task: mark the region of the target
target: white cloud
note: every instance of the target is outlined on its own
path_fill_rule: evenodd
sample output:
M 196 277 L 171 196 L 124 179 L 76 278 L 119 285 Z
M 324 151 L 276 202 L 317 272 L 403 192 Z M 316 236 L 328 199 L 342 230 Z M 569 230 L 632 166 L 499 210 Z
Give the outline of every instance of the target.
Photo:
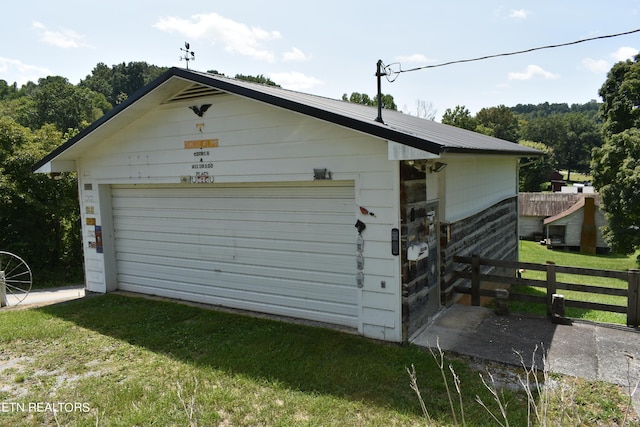
M 394 59 L 399 62 L 416 63 L 424 63 L 433 62 L 433 60 L 429 58 L 422 54 L 412 54 L 410 55 L 404 55 L 396 56 Z
M 524 9 L 521 9 L 517 10 L 513 9 L 509 11 L 509 16 L 510 18 L 519 19 L 526 19 L 530 13 L 530 12 Z
M 154 24 L 155 28 L 171 33 L 176 32 L 194 40 L 207 40 L 213 43 L 221 42 L 228 52 L 239 54 L 262 60 L 273 61 L 275 57 L 274 53 L 263 46 L 264 42 L 281 38 L 281 34 L 277 31 L 268 31 L 258 27 L 251 27 L 224 17 L 215 13 L 194 15 L 189 19 L 174 17 L 161 18 Z
M 609 71 L 611 67 L 608 61 L 604 60 L 597 60 L 590 58 L 584 58 L 581 62 L 584 67 L 590 71 L 596 73 L 605 73 Z
M 15 76 L 10 80 L 6 77 L 2 78 L 7 81 L 8 84 L 16 83 L 20 86 L 30 81 L 37 82 L 38 79 L 53 74 L 50 70 L 46 68 L 25 64 L 19 60 L 10 58 L 0 57 L 0 72 L 4 76 Z
M 528 80 L 532 79 L 537 76 L 541 76 L 545 79 L 554 79 L 559 77 L 559 75 L 546 71 L 540 67 L 536 65 L 528 65 L 524 72 L 512 72 L 508 73 L 509 80 Z
M 63 48 L 75 48 L 86 47 L 89 45 L 84 41 L 85 36 L 81 35 L 70 29 L 62 29 L 59 31 L 53 31 L 48 29 L 45 25 L 38 21 L 34 21 L 31 26 L 40 34 L 40 41 L 53 46 Z
M 270 73 L 269 76 L 272 80 L 284 88 L 297 91 L 306 90 L 324 84 L 324 82 L 311 76 L 308 76 L 298 72 L 290 72 L 286 73 Z
M 632 59 L 633 57 L 639 53 L 638 49 L 631 47 L 620 47 L 619 49 L 610 55 L 614 60 L 619 61 L 624 61 L 628 59 Z
M 594 73 L 606 73 L 611 69 L 612 65 L 609 61 L 603 59 L 599 60 L 594 59 L 589 57 L 582 60 L 581 63 L 585 68 Z M 632 58 L 639 53 L 638 49 L 631 47 L 621 47 L 609 55 L 615 62 L 624 61 Z
M 305 61 L 309 60 L 312 56 L 307 55 L 299 49 L 295 47 L 294 47 L 289 51 L 284 53 L 282 56 L 283 61 Z

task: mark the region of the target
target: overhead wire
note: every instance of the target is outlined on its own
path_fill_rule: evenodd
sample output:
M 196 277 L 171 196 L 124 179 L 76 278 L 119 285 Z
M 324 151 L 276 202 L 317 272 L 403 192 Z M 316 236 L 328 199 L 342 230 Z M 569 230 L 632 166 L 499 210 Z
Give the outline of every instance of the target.
M 401 63 L 394 63 L 384 66 L 385 74 L 389 82 L 393 82 L 399 74 L 421 70 L 446 66 L 461 63 L 473 62 L 483 60 L 499 57 L 510 56 L 522 54 L 540 50 L 556 48 L 583 43 L 596 40 L 618 37 L 640 32 L 640 29 L 633 30 L 620 33 L 592 37 L 565 43 L 549 45 L 510 52 L 483 56 L 475 58 L 456 60 L 433 65 L 427 65 L 404 70 L 401 67 Z M 391 69 L 392 66 L 397 64 L 399 67 L 398 71 Z M 391 79 L 390 77 L 396 75 Z

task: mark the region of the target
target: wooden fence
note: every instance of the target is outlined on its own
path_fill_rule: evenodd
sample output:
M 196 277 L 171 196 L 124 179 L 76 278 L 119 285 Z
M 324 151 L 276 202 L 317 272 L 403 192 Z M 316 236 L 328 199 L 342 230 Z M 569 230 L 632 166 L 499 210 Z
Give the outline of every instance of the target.
M 464 271 L 456 271 L 453 277 L 454 281 L 459 278 L 471 280 L 471 287 L 459 285 L 455 287 L 457 293 L 471 294 L 471 301 L 473 305 L 480 305 L 480 296 L 496 297 L 496 290 L 481 289 L 481 283 L 486 282 L 502 284 L 507 288 L 511 285 L 532 286 L 546 289 L 546 296 L 540 296 L 509 292 L 509 300 L 513 300 L 546 304 L 548 314 L 551 314 L 552 299 L 559 289 L 597 294 L 621 296 L 627 299 L 627 305 L 618 305 L 572 300 L 565 300 L 565 306 L 570 307 L 621 313 L 627 313 L 627 326 L 638 327 L 640 323 L 640 270 L 632 269 L 628 271 L 606 270 L 561 266 L 552 263 L 542 264 L 487 259 L 475 255 L 471 257 L 454 256 L 454 262 L 467 265 Z M 555 279 L 558 273 L 610 278 L 623 280 L 627 282 L 627 289 L 559 282 Z M 546 272 L 546 280 L 526 279 L 515 273 L 521 270 L 532 270 Z M 481 266 L 496 267 L 515 272 L 513 275 L 481 274 Z

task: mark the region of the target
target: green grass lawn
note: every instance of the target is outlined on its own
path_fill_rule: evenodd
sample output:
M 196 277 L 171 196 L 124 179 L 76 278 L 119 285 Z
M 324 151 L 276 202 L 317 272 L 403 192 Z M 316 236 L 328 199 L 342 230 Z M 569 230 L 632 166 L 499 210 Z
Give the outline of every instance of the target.
M 553 262 L 557 265 L 609 270 L 626 270 L 637 267 L 636 254 L 626 256 L 614 254 L 600 255 L 588 255 L 561 250 L 551 250 L 535 242 L 520 241 L 520 261 L 543 264 L 549 261 Z M 626 324 L 626 315 L 624 314 L 582 309 L 567 307 L 566 314 L 570 317 L 602 322 Z M 627 289 L 627 281 L 597 277 L 591 277 L 579 275 L 557 274 L 556 280 L 560 282 L 611 287 Z M 562 290 L 557 290 L 568 299 L 603 303 L 626 306 L 626 298 L 621 297 Z M 541 314 L 547 314 L 545 305 L 519 302 L 514 301 L 510 304 L 513 311 Z M 514 291 L 538 295 L 546 295 L 546 289 L 534 287 L 513 287 Z M 546 280 L 545 272 L 536 271 L 526 271 L 522 273 L 523 278 Z
M 446 357 L 443 372 L 428 351 L 414 346 L 384 343 L 338 331 L 228 313 L 183 304 L 110 294 L 40 308 L 0 310 L 0 426 L 33 426 L 50 425 L 73 426 L 208 426 L 219 425 L 248 426 L 369 426 L 426 425 L 419 402 L 410 386 L 406 368 L 414 364 L 421 392 L 434 426 L 454 425 L 453 415 L 442 376 L 444 371 L 452 393 L 457 422 L 462 425 L 462 407 L 467 426 L 492 426 L 497 424 L 476 401 L 477 395 L 498 415 L 497 404 L 467 360 Z M 626 403 L 625 393 L 613 385 L 570 380 L 575 396 L 568 406 L 567 396 L 551 399 L 550 414 L 569 413 L 583 425 L 600 425 L 623 420 Z M 497 393 L 506 405 L 510 425 L 527 425 L 527 399 L 525 393 L 505 389 Z M 35 402 L 68 404 L 56 412 L 19 410 Z M 458 401 L 449 365 L 459 377 L 462 405 Z
M 571 178 L 570 183 L 576 183 L 590 182 L 592 181 L 592 177 L 591 175 L 572 171 L 570 177 Z M 560 172 L 565 180 L 569 177 L 568 174 L 567 170 L 562 170 L 558 172 Z

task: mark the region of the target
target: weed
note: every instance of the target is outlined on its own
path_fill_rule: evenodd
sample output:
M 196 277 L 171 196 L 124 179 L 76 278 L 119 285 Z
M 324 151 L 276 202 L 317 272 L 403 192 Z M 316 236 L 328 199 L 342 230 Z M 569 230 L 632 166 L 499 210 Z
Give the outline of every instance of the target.
M 579 389 L 577 385 L 578 379 L 575 379 L 573 384 L 569 384 L 564 378 L 557 379 L 552 377 L 543 352 L 542 361 L 544 368 L 540 373 L 536 365 L 538 346 L 533 351 L 530 365 L 526 363 L 522 355 L 516 352 L 520 359 L 523 375 L 518 375 L 518 380 L 527 400 L 527 415 L 526 420 L 527 426 L 570 425 L 591 425 L 583 419 L 582 413 L 586 410 L 579 402 L 582 398 L 577 395 Z M 478 394 L 475 400 L 486 412 L 496 424 L 502 427 L 510 427 L 509 416 L 507 412 L 508 401 L 504 395 L 504 389 L 499 386 L 493 374 L 487 370 L 486 377 L 481 373 L 479 375 L 484 387 L 489 393 L 497 408 L 492 410 Z M 451 414 L 455 426 L 466 426 L 460 380 L 451 365 L 448 366 L 457 392 L 460 397 L 459 404 L 459 409 L 462 421 L 458 421 L 444 368 L 444 353 L 437 343 L 438 355 L 430 349 L 432 355 L 438 364 L 449 398 Z M 631 380 L 631 361 L 633 357 L 629 356 L 628 376 L 629 380 L 627 405 L 624 418 L 619 426 L 627 426 L 631 421 L 630 416 L 633 396 L 640 386 L 640 379 L 633 384 Z M 418 387 L 415 368 L 412 364 L 411 369 L 406 369 L 409 375 L 411 388 L 416 393 L 428 425 L 432 425 L 433 421 L 429 414 L 427 406 Z M 585 417 L 599 426 L 603 421 L 608 423 L 618 421 L 615 416 L 601 418 L 597 416 Z M 607 399 L 602 395 L 603 400 Z
M 190 427 L 197 427 L 198 425 L 196 418 L 196 398 L 198 386 L 197 378 L 194 378 L 194 389 L 191 398 L 187 403 L 183 397 L 183 393 L 181 384 L 177 381 L 177 394 L 180 401 L 187 417 Z

